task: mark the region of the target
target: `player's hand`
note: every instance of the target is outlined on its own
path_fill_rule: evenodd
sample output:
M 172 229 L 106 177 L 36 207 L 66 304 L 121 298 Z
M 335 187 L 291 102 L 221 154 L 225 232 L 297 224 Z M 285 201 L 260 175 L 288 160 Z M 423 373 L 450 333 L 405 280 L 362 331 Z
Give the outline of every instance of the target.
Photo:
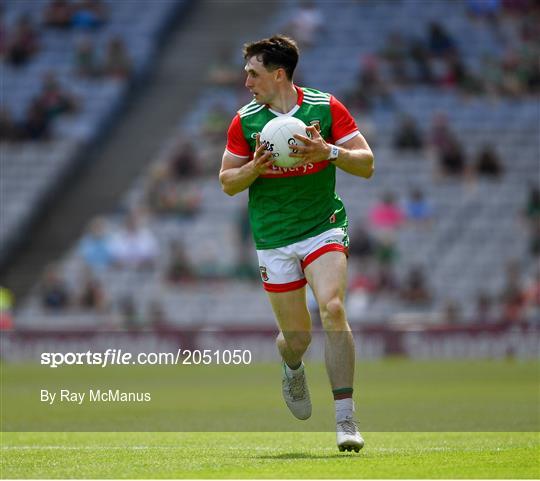
M 272 172 L 272 169 L 274 160 L 271 152 L 266 150 L 264 146 L 260 144 L 260 134 L 256 134 L 256 148 L 252 162 L 253 162 L 253 168 L 258 175 L 270 173 Z
M 315 163 L 327 160 L 331 152 L 331 148 L 325 141 L 320 134 L 316 126 L 310 126 L 305 129 L 312 136 L 310 137 L 295 134 L 294 137 L 305 145 L 291 145 L 290 147 L 291 151 L 298 151 L 295 153 L 290 153 L 289 157 L 298 159 L 296 166 L 302 165 L 308 163 Z

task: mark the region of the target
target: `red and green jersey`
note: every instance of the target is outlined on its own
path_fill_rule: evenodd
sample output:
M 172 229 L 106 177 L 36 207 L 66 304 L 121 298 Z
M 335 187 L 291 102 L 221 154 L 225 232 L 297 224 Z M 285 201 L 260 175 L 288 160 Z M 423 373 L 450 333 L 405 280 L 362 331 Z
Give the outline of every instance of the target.
M 335 191 L 336 166 L 329 160 L 294 168 L 285 168 L 274 166 L 272 173 L 259 176 L 249 188 L 249 216 L 254 239 L 257 249 L 271 249 L 285 246 L 317 235 L 334 227 L 346 227 L 348 221 L 343 203 Z M 256 142 L 255 137 L 272 118 L 285 115 L 293 116 L 300 119 L 307 125 L 319 124 L 322 137 L 329 143 L 339 145 L 356 136 L 359 132 L 354 120 L 345 107 L 334 96 L 312 89 L 295 87 L 298 93 L 298 102 L 290 112 L 283 114 L 254 101 L 240 109 L 229 126 L 226 150 L 232 155 L 252 160 Z

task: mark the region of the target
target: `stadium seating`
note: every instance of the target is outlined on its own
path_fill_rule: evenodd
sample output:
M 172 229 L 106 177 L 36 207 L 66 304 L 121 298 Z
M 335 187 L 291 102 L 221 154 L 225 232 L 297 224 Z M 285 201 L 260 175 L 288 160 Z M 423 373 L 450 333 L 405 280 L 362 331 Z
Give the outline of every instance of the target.
M 538 177 L 538 98 L 533 96 L 516 99 L 463 96 L 454 90 L 418 85 L 392 89 L 393 107 L 379 107 L 356 118 L 361 127 L 366 121 L 374 125 L 375 176 L 367 182 L 339 172 L 338 191 L 346 204 L 352 228 L 366 221 L 368 209 L 385 191 L 393 191 L 401 202 L 412 187 L 420 187 L 434 210 L 434 220 L 428 230 L 409 224 L 397 233 L 398 260 L 394 272 L 400 280 L 412 266 L 423 265 L 434 296 L 428 308 L 410 307 L 395 297 L 377 296 L 371 300 L 364 313 L 351 317 L 351 323 L 389 322 L 396 314 L 421 311 L 440 312 L 449 301 L 459 303 L 465 321 L 473 316 L 476 296 L 481 289 L 496 297 L 502 291 L 506 263 L 517 258 L 526 275 L 532 275 L 534 267 L 527 250 L 528 237 L 520 221 L 529 182 Z M 317 2 L 325 17 L 331 19 L 315 46 L 303 53 L 299 72 L 308 85 L 343 97 L 356 83 L 363 55 L 380 51 L 388 35 L 398 27 L 402 35 L 423 36 L 430 20 L 439 19 L 455 39 L 467 65 L 474 72 L 479 72 L 482 54 L 498 52 L 502 42 L 485 23 L 475 22 L 466 15 L 465 2 L 447 1 L 433 2 L 398 2 L 392 1 L 352 2 Z M 113 300 L 130 292 L 143 313 L 155 299 L 161 303 L 170 322 L 181 325 L 223 325 L 272 324 L 272 315 L 263 291 L 257 284 L 232 278 L 174 286 L 166 285 L 160 267 L 150 273 L 108 271 L 99 275 Z M 202 197 L 200 213 L 191 220 L 172 221 L 158 216 L 152 219 L 152 228 L 163 247 L 172 239 L 182 239 L 192 263 L 213 261 L 224 272 L 232 272 L 238 261 L 238 242 L 235 237 L 236 221 L 246 201 L 245 194 L 228 199 L 220 190 L 216 174 L 195 180 Z M 503 162 L 504 174 L 499 180 L 438 179 L 435 174 L 436 160 L 428 149 L 413 154 L 393 149 L 392 140 L 401 113 L 412 115 L 426 136 L 435 112 L 445 112 L 469 158 L 485 144 L 493 146 Z M 179 123 L 178 131 L 193 138 L 203 138 L 199 127 L 207 114 L 217 102 L 232 114 L 238 106 L 236 93 L 222 87 L 209 87 L 194 104 L 193 111 Z M 19 323 L 50 322 L 53 318 L 40 311 L 38 297 L 34 296 L 19 312 Z M 78 261 L 73 251 L 66 256 L 64 271 L 67 276 L 77 277 Z M 125 198 L 135 206 L 142 198 L 143 181 L 139 179 Z M 163 254 L 160 266 L 167 263 L 167 254 Z M 284 22 L 285 10 L 275 24 Z M 510 42 L 516 41 L 509 31 Z
M 175 10 L 181 8 L 186 0 L 171 0 L 157 2 L 142 16 L 136 7 L 140 3 L 136 0 L 104 1 L 108 13 L 106 23 L 98 29 L 89 31 L 75 28 L 58 30 L 43 26 L 44 12 L 50 0 L 24 0 L 8 2 L 3 9 L 3 24 L 8 36 L 21 16 L 28 16 L 39 34 L 39 51 L 23 66 L 12 66 L 4 58 L 0 67 L 2 71 L 2 109 L 7 109 L 17 121 L 21 121 L 32 100 L 41 91 L 41 80 L 48 73 L 54 73 L 63 88 L 77 99 L 80 108 L 76 113 L 55 119 L 51 140 L 4 143 L 0 145 L 2 174 L 0 189 L 2 196 L 0 211 L 2 226 L 0 238 L 0 252 L 7 253 L 9 247 L 24 231 L 35 209 L 39 207 L 48 194 L 60 185 L 63 176 L 92 142 L 97 138 L 120 107 L 129 89 L 130 83 L 112 78 L 86 79 L 77 76 L 74 61 L 76 44 L 82 37 L 90 38 L 95 46 L 98 56 L 103 56 L 106 44 L 113 37 L 120 36 L 125 42 L 134 70 L 130 80 L 134 81 L 147 72 L 152 55 L 157 46 L 159 33 Z

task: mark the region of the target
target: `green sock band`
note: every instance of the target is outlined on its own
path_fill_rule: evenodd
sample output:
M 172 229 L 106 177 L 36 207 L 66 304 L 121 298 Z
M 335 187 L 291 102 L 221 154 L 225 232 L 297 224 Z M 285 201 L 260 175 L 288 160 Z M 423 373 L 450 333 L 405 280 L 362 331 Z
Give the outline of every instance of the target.
M 340 388 L 332 390 L 334 398 L 334 400 L 344 399 L 348 398 L 352 398 L 353 391 L 353 387 L 347 387 L 343 388 Z

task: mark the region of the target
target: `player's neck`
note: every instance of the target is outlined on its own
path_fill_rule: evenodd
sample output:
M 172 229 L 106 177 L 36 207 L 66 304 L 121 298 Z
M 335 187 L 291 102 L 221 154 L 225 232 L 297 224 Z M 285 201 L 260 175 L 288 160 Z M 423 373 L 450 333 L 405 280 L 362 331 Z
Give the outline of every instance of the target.
M 286 113 L 293 109 L 293 107 L 297 104 L 298 98 L 298 94 L 295 87 L 293 83 L 290 83 L 281 91 L 277 93 L 275 100 L 269 105 L 272 109 L 282 113 Z

